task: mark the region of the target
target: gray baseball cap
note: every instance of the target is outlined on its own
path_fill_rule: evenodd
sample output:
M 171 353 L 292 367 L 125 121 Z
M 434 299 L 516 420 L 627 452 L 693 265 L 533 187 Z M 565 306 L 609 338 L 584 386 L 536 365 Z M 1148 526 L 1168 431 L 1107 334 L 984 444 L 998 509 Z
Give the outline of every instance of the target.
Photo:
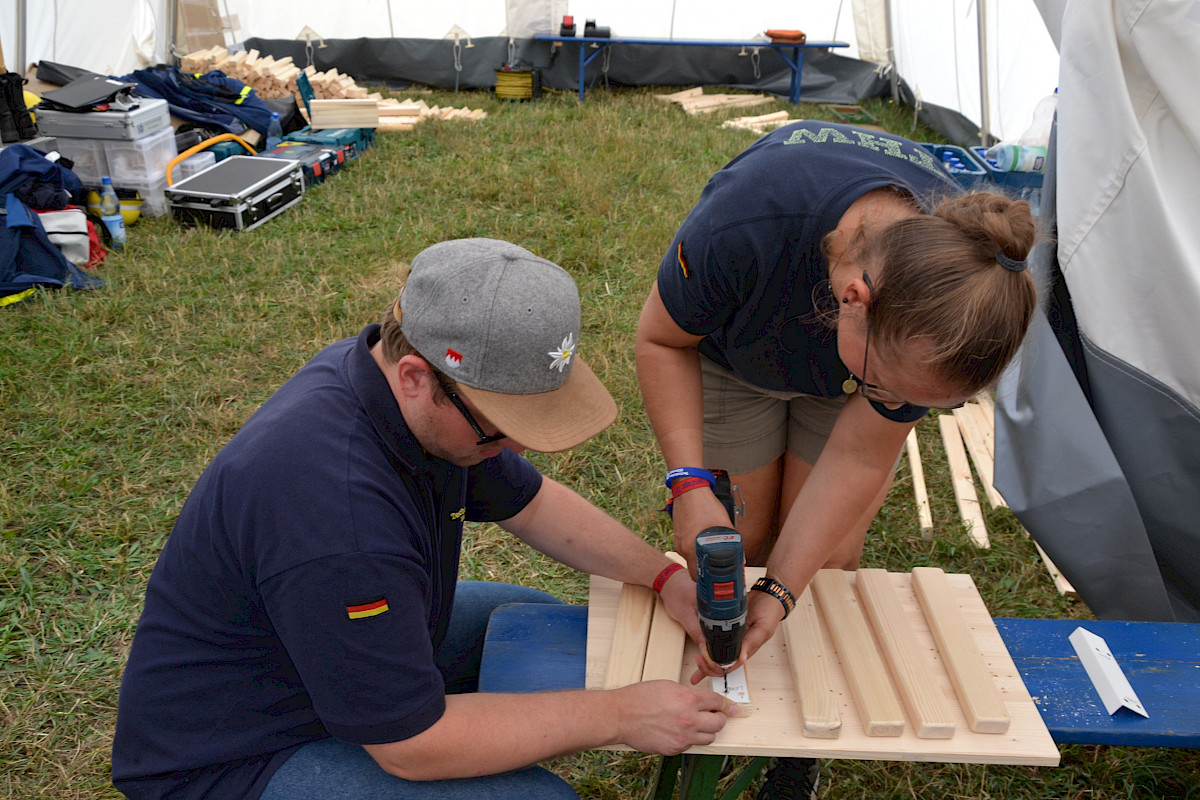
M 516 245 L 495 239 L 476 238 L 446 241 L 427 248 L 414 258 L 399 301 L 401 330 L 416 351 L 458 383 L 459 390 L 508 438 L 534 451 L 553 452 L 574 447 L 610 426 L 617 417 L 617 406 L 608 391 L 578 354 L 581 314 L 577 288 L 571 276 L 560 267 Z

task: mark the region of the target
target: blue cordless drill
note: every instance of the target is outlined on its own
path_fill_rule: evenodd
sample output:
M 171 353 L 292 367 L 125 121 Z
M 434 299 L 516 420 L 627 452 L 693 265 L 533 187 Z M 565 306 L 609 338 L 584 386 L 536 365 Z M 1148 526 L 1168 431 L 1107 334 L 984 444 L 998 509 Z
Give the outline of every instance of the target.
M 709 657 L 723 669 L 734 663 L 739 656 L 747 618 L 747 596 L 744 575 L 744 550 L 741 536 L 735 529 L 723 526 L 715 526 L 704 529 L 696 538 L 697 594 L 698 611 Z

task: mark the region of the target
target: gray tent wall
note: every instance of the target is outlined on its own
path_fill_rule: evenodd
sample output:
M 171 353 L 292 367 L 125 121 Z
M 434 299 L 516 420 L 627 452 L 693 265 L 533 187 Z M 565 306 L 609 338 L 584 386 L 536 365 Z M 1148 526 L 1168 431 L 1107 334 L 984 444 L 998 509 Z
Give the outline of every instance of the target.
M 1098 617 L 1112 619 L 1200 621 L 1200 357 L 1190 336 L 1200 315 L 1200 235 L 1195 222 L 1200 193 L 1200 112 L 1195 111 L 1193 77 L 1200 68 L 1200 36 L 1180 32 L 1200 30 L 1200 12 L 1177 3 L 1117 1 L 1111 5 L 1071 4 L 1062 20 L 1060 93 L 1055 168 L 1047 178 L 1042 206 L 1053 211 L 1055 243 L 1043 251 L 1045 276 L 1056 290 L 1016 365 L 1005 374 L 997 393 L 996 485 L 1014 511 Z

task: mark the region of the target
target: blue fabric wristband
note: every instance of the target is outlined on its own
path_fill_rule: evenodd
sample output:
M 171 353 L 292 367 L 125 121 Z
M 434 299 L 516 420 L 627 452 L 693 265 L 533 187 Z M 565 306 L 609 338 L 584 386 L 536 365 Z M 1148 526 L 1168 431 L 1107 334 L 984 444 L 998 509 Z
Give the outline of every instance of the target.
M 703 469 L 686 467 L 669 470 L 666 475 L 665 484 L 668 489 L 670 489 L 674 480 L 685 477 L 696 477 L 701 478 L 708 482 L 710 488 L 715 490 L 716 484 L 716 479 L 712 472 Z

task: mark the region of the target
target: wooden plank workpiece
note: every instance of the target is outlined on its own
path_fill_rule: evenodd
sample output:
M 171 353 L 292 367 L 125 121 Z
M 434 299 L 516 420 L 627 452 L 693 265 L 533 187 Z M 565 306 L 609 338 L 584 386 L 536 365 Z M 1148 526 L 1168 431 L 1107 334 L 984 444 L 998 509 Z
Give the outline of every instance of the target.
M 828 646 L 813 599 L 811 587 L 806 587 L 793 610 L 781 624 L 783 630 L 795 692 L 799 702 L 805 736 L 820 738 L 837 738 L 841 728 L 841 716 L 833 686 L 832 673 L 833 649 Z
M 980 733 L 1002 733 L 1008 730 L 1011 722 L 1006 706 L 976 646 L 975 638 L 957 610 L 957 605 L 943 571 L 937 568 L 914 568 L 912 576 L 913 585 L 953 684 L 972 731 Z
M 1041 765 L 1058 765 L 1058 751 L 969 575 L 953 574 L 944 576 L 952 598 L 1001 697 L 1012 723 L 1004 734 L 976 733 L 970 728 L 913 589 L 910 573 L 888 573 L 919 647 L 933 654 L 929 677 L 948 699 L 956 730 L 950 739 L 921 739 L 910 724 L 900 736 L 867 736 L 840 662 L 831 647 L 829 665 L 833 692 L 842 724 L 835 738 L 816 738 L 806 734 L 782 627 L 750 660 L 748 674 L 753 714 L 731 717 L 713 744 L 691 748 L 689 754 L 709 754 Z M 593 575 L 589 600 L 586 687 L 603 687 L 613 639 L 622 584 Z M 696 645 L 689 638 L 680 661 L 680 678 L 683 683 L 695 672 Z M 746 568 L 748 585 L 764 574 L 762 567 Z M 847 573 L 852 586 L 856 584 L 855 573 Z M 824 625 L 819 625 L 823 636 L 830 636 Z
M 950 738 L 955 733 L 955 724 L 949 713 L 947 702 L 939 687 L 928 679 L 931 669 L 931 658 L 918 646 L 887 571 L 880 569 L 860 569 L 855 573 L 858 593 L 870 619 L 905 706 L 918 736 L 922 738 Z
M 616 616 L 615 630 L 611 638 L 610 654 L 603 686 L 608 689 L 617 688 L 638 682 L 642 679 L 645 658 L 656 600 L 656 594 L 648 587 L 632 584 L 623 584 L 620 590 Z

